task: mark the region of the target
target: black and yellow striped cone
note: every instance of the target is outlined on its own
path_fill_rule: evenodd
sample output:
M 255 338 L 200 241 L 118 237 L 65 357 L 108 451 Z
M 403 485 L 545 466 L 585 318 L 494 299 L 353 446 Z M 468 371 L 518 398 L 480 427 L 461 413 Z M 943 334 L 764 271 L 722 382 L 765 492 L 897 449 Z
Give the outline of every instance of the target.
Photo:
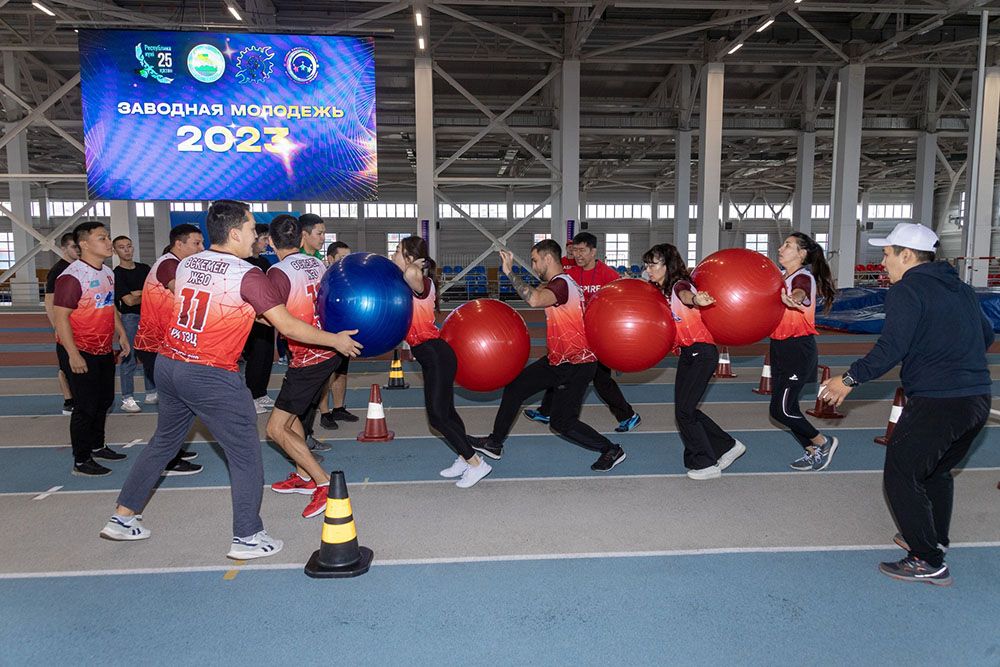
M 398 347 L 394 352 L 390 368 L 388 384 L 383 387 L 388 390 L 397 389 L 405 389 L 409 388 L 409 384 L 405 382 L 403 369 Z
M 331 475 L 330 484 L 324 518 L 320 549 L 314 552 L 303 570 L 307 575 L 314 578 L 346 578 L 358 576 L 365 573 L 369 570 L 373 557 L 372 549 L 359 546 L 345 478 L 343 471 L 334 471 Z

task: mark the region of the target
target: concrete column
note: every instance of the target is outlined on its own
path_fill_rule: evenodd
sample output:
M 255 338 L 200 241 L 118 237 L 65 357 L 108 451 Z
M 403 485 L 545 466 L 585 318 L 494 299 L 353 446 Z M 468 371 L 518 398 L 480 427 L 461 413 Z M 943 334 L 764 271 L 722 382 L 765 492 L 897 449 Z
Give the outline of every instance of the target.
M 552 201 L 551 206 L 552 214 L 550 220 L 550 227 L 549 232 L 552 239 L 564 246 L 565 228 L 562 211 L 562 200 L 561 196 L 555 196 Z M 551 134 L 551 160 L 556 169 L 562 170 L 561 132 L 558 130 L 553 130 Z M 561 179 L 559 183 L 555 183 L 551 186 L 550 193 L 555 194 L 562 188 Z
M 966 202 L 966 221 L 963 231 L 963 255 L 974 258 L 991 256 L 991 242 L 994 182 L 996 169 L 998 122 L 1000 115 L 1000 67 L 986 67 L 984 81 L 984 91 L 981 101 L 978 94 L 978 72 L 974 79 L 972 116 L 972 127 L 982 119 L 979 145 L 970 140 L 970 158 L 975 166 L 970 164 Z M 965 281 L 976 287 L 986 287 L 988 275 L 988 260 L 973 259 L 971 263 L 971 277 L 966 270 Z
M 792 201 L 792 217 L 794 230 L 810 235 L 812 232 L 813 178 L 815 166 L 815 132 L 804 131 L 799 133 L 798 140 L 795 189 Z
M 135 250 L 134 257 L 135 262 L 144 261 L 150 264 L 153 257 L 158 257 L 159 253 L 154 253 L 151 248 L 142 249 L 140 245 L 135 203 L 129 200 L 116 200 L 110 202 L 111 215 L 110 224 L 110 231 L 112 239 L 118 236 L 126 236 L 131 239 Z M 118 264 L 114 260 L 112 264 Z
M 38 284 L 35 259 L 24 264 L 10 279 L 12 306 L 37 307 L 39 303 Z M 6 145 L 8 173 L 30 173 L 27 146 L 27 130 L 24 130 Z M 10 181 L 8 185 L 12 213 L 28 224 L 32 224 L 31 209 L 30 184 L 24 181 Z M 20 75 L 16 52 L 7 51 L 3 53 L 4 84 L 14 93 L 21 95 Z M 15 256 L 15 260 L 25 256 L 35 244 L 35 239 L 17 225 L 12 225 Z M 6 100 L 5 104 L 7 111 L 6 120 L 13 123 L 21 119 L 26 113 L 11 100 Z
M 913 205 L 913 220 L 934 229 L 934 214 L 935 175 L 937 163 L 937 117 L 936 113 L 938 74 L 937 69 L 928 69 L 929 75 L 925 100 L 925 113 L 922 123 L 924 131 L 918 136 L 917 143 L 915 186 Z
M 153 204 L 153 223 L 154 241 L 155 247 L 146 256 L 150 263 L 160 256 L 169 243 L 169 234 L 171 228 L 169 202 L 165 201 L 155 201 Z
M 565 59 L 563 63 L 560 81 L 560 112 L 559 116 L 561 167 L 561 231 L 558 236 L 554 234 L 553 238 L 564 244 L 566 237 L 566 221 L 570 219 L 578 222 L 580 218 L 580 189 L 579 166 L 580 140 L 580 61 L 576 59 Z
M 690 124 L 691 101 L 691 68 L 682 64 L 680 74 L 680 112 L 678 132 L 675 139 L 675 177 L 673 243 L 683 257 L 687 257 L 690 228 L 690 215 L 692 136 Z
M 699 261 L 719 249 L 720 227 L 719 210 L 721 183 L 721 161 L 724 65 L 720 63 L 708 63 L 705 67 L 702 81 L 701 96 L 699 140 L 698 207 L 698 234 L 697 257 Z
M 835 121 L 835 139 L 833 169 L 833 184 L 831 190 L 831 247 L 834 252 L 832 269 L 835 282 L 839 288 L 853 287 L 857 237 L 857 217 L 862 119 L 864 92 L 865 66 L 861 64 L 845 65 L 840 71 L 837 87 L 837 103 Z
M 414 68 L 416 136 L 417 226 L 415 232 L 419 234 L 421 221 L 429 220 L 428 250 L 431 257 L 438 258 L 438 246 L 437 214 L 434 192 L 434 172 L 436 164 L 435 143 L 433 121 L 433 63 L 430 57 L 416 57 Z M 359 246 L 363 246 L 364 224 L 359 220 Z M 424 11 L 422 20 L 429 21 L 429 12 Z M 359 204 L 359 215 L 363 214 Z

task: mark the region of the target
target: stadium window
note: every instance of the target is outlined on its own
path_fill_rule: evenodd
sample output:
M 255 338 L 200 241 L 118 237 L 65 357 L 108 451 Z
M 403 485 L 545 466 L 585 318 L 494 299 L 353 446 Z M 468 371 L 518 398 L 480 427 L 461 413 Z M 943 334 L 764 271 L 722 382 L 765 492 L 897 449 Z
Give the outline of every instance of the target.
M 829 219 L 830 215 L 830 205 L 818 205 L 814 204 L 812 207 L 811 218 L 820 220 L 825 219 Z
M 697 233 L 688 233 L 687 263 L 689 267 L 694 267 L 697 262 Z
M 533 236 L 533 243 L 536 244 L 542 241 L 547 239 L 551 239 L 551 234 L 541 233 L 535 233 Z
M 170 202 L 170 211 L 195 212 L 199 212 L 203 210 L 203 204 L 200 202 Z
M 658 218 L 663 219 L 673 219 L 674 217 L 675 206 L 672 204 L 658 204 Z
M 327 232 L 324 236 L 324 246 L 327 247 L 332 243 L 337 241 L 337 232 Z
M 393 256 L 400 241 L 404 238 L 411 236 L 411 233 L 393 233 L 386 233 L 387 247 L 387 255 L 390 259 Z
M 154 217 L 154 204 L 151 202 L 135 202 L 136 216 L 138 217 Z
M 9 269 L 15 262 L 15 252 L 13 234 L 12 232 L 4 232 L 0 234 L 0 269 Z
M 768 253 L 768 234 L 746 234 L 745 245 L 746 249 L 758 252 L 766 256 Z
M 826 255 L 828 248 L 828 233 L 815 233 L 814 238 L 815 242 L 820 246 Z
M 629 264 L 629 234 L 625 233 L 607 233 L 605 236 L 605 262 L 611 266 L 615 267 Z
M 251 202 L 250 205 L 251 212 L 257 213 L 258 212 L 267 212 L 268 208 L 266 202 Z

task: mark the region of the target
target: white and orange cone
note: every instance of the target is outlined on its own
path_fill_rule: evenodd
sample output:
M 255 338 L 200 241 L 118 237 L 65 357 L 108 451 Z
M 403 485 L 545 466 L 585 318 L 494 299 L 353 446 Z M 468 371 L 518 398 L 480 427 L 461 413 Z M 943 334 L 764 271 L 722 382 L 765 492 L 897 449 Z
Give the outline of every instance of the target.
M 366 421 L 364 431 L 357 436 L 357 442 L 382 442 L 394 440 L 394 432 L 388 430 L 382 401 L 381 392 L 378 384 L 372 384 L 371 389 Z
M 884 436 L 874 437 L 874 443 L 886 446 L 901 415 L 903 408 L 907 402 L 902 387 L 898 387 L 895 392 L 893 401 L 885 434 Z
M 835 407 L 822 400 L 822 394 L 818 393 L 814 409 L 812 410 L 807 410 L 807 414 L 818 418 L 827 419 L 840 419 L 846 416 L 838 412 Z M 821 384 L 829 380 L 831 376 L 831 370 L 829 366 L 818 366 L 822 369 Z
M 752 389 L 753 393 L 761 395 L 772 395 L 772 378 L 769 354 L 766 354 L 764 358 L 763 366 L 758 388 Z
M 722 347 L 719 356 L 719 361 L 714 376 L 716 378 L 733 378 L 738 377 L 732 373 L 731 362 L 728 347 Z

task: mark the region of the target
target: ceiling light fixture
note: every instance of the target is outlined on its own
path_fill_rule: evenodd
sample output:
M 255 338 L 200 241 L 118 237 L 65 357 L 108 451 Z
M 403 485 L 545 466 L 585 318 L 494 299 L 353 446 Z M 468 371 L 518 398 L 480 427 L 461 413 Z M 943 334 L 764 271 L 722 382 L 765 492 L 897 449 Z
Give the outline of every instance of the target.
M 741 48 L 742 48 L 743 44 L 741 41 L 740 43 L 738 43 L 734 46 L 728 51 L 728 55 L 732 55 L 733 54 Z
M 425 49 L 425 42 L 423 37 L 419 37 L 418 40 L 418 47 L 421 51 Z
M 770 18 L 755 31 L 758 33 L 762 32 L 773 24 L 775 20 L 774 18 Z
M 41 3 L 36 1 L 37 2 L 32 2 L 32 5 L 47 15 L 51 17 L 56 17 L 55 13 L 53 12 Z
M 423 23 L 422 17 L 422 13 L 418 11 L 416 11 L 414 16 L 415 18 L 415 22 L 417 27 L 422 27 Z
M 241 21 L 243 20 L 235 7 L 231 5 L 227 5 L 228 11 L 233 15 L 236 20 Z

